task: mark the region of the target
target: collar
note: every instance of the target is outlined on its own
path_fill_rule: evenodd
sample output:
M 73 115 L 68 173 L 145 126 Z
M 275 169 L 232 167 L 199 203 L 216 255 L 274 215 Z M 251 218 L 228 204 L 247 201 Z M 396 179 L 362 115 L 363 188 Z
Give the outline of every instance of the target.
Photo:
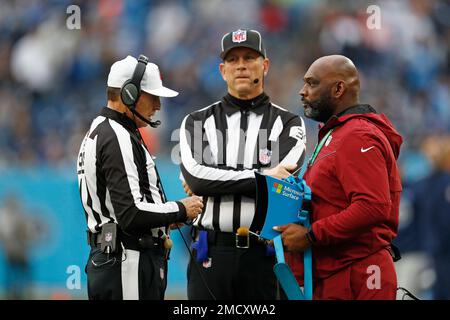
M 133 132 L 134 132 L 138 129 L 135 123 L 128 117 L 123 113 L 121 113 L 117 111 L 107 107 L 105 107 L 101 109 L 100 115 L 113 120 L 117 122 L 126 128 Z
M 377 113 L 377 112 L 373 107 L 368 104 L 360 104 L 352 106 L 351 106 L 336 115 L 338 118 L 345 115 L 354 114 L 360 114 L 373 113 Z
M 325 124 L 319 127 L 320 131 L 321 130 L 325 128 L 328 132 L 328 130 L 341 124 L 353 116 L 356 115 L 371 113 L 375 113 L 376 114 L 377 112 L 373 107 L 368 104 L 360 104 L 352 106 L 351 106 L 346 109 L 343 111 L 337 114 L 332 116 Z
M 257 114 L 263 114 L 270 105 L 270 98 L 264 92 L 256 97 L 252 99 L 247 100 L 243 100 L 235 97 L 229 94 L 229 93 L 222 98 L 222 105 L 224 110 L 227 115 L 229 115 L 241 110 L 247 111 L 251 111 Z

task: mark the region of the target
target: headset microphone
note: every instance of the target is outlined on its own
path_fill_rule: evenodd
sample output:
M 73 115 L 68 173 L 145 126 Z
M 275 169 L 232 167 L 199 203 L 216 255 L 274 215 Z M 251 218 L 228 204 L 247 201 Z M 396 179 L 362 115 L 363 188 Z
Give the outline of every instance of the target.
M 161 124 L 161 121 L 159 120 L 155 120 L 157 121 L 150 121 L 148 122 L 151 127 L 156 128 Z
M 136 105 L 140 97 L 141 93 L 141 82 L 147 66 L 148 62 L 148 58 L 143 55 L 139 55 L 138 62 L 133 73 L 132 78 L 127 80 L 122 86 L 120 94 L 122 102 L 124 103 L 133 114 L 141 120 L 150 125 L 151 127 L 156 128 L 161 124 L 161 121 L 151 121 L 143 117 L 140 113 L 136 111 Z
M 253 83 L 256 84 L 260 81 L 259 80 L 257 77 L 256 79 L 254 79 Z
M 161 122 L 160 120 L 152 121 L 149 120 L 144 117 L 138 112 L 134 109 L 136 108 L 129 108 L 130 111 L 137 117 L 141 120 L 150 125 L 151 127 L 156 128 L 161 124 Z

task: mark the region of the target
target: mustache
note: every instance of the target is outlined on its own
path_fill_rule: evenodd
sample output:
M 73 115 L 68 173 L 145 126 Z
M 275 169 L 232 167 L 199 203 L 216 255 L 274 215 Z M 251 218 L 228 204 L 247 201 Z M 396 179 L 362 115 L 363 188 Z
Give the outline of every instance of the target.
M 316 104 L 315 101 L 309 101 L 303 98 L 301 98 L 301 102 L 305 105 L 309 107 L 310 107 L 314 108 Z

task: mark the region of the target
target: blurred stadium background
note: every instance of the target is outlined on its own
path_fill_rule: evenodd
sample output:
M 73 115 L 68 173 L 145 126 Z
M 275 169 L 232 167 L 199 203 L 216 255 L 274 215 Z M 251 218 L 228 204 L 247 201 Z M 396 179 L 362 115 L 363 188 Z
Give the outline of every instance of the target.
M 403 259 L 396 263 L 400 283 L 422 299 L 450 299 L 450 207 L 450 18 L 450 2 L 443 0 L 339 1 L 313 0 L 199 0 L 187 1 L 115 0 L 81 1 L 7 0 L 0 3 L 0 299 L 86 299 L 86 280 L 84 269 L 88 251 L 85 239 L 85 221 L 77 190 L 76 157 L 80 143 L 92 119 L 106 102 L 106 79 L 111 63 L 128 55 L 143 53 L 160 66 L 165 83 L 182 93 L 176 98 L 164 101 L 159 117 L 163 124 L 159 129 L 146 131 L 145 136 L 156 157 L 170 199 L 184 197 L 178 178 L 179 170 L 172 156 L 177 154 L 176 130 L 185 114 L 218 100 L 225 92 L 225 85 L 218 72 L 220 40 L 224 33 L 241 28 L 255 28 L 263 34 L 271 66 L 266 82 L 266 91 L 274 102 L 303 115 L 298 95 L 304 73 L 311 62 L 321 55 L 340 53 L 349 56 L 359 69 L 362 83 L 362 101 L 387 114 L 405 138 L 400 160 L 404 186 L 399 237 L 396 241 L 403 251 Z M 176 243 L 170 261 L 168 299 L 185 299 L 187 252 L 176 233 L 172 233 Z M 368 5 L 378 5 L 381 15 L 381 28 L 372 30 L 367 27 Z M 69 30 L 66 23 L 72 14 L 65 11 L 72 4 L 80 6 L 81 29 Z M 308 157 L 316 143 L 317 123 L 307 120 Z

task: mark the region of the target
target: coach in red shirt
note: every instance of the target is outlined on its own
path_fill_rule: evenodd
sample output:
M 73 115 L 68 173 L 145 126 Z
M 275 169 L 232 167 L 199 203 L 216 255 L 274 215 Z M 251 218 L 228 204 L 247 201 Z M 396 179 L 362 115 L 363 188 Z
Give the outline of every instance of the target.
M 314 299 L 395 299 L 397 283 L 393 261 L 391 243 L 397 234 L 400 196 L 402 188 L 399 170 L 396 161 L 398 157 L 402 139 L 390 122 L 383 114 L 378 114 L 370 105 L 359 104 L 359 79 L 357 70 L 351 60 L 341 55 L 320 57 L 310 67 L 304 77 L 304 85 L 300 92 L 304 106 L 305 116 L 324 124 L 320 128 L 317 146 L 309 162 L 304 178 L 312 190 L 311 217 L 312 226 L 309 230 L 297 224 L 277 227 L 282 233 L 283 244 L 288 252 L 288 261 L 299 280 L 303 278 L 303 252 L 307 247 L 313 246 L 313 255 Z

